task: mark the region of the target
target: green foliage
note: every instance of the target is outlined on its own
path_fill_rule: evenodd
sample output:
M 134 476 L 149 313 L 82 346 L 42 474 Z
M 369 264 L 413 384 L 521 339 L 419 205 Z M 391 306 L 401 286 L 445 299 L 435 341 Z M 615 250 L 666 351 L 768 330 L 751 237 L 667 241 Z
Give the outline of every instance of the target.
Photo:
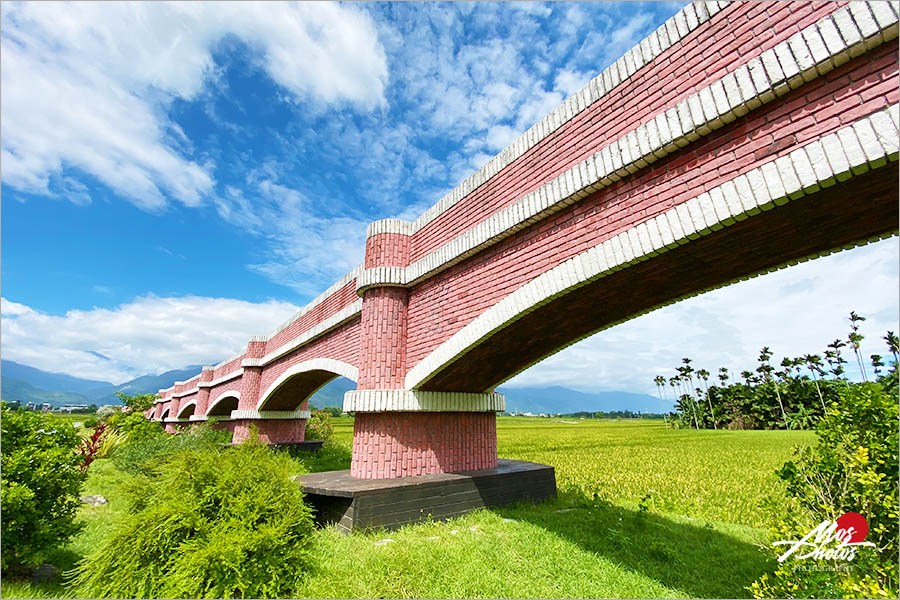
M 106 424 L 114 431 L 133 440 L 140 439 L 164 433 L 161 423 L 147 419 L 142 412 L 118 412 L 107 419 Z
M 331 415 L 324 411 L 317 410 L 312 412 L 310 417 L 307 422 L 305 433 L 305 439 L 310 440 L 328 440 L 333 434 L 334 428 L 331 422 Z
M 50 552 L 68 540 L 79 529 L 74 519 L 84 475 L 79 469 L 80 459 L 75 450 L 79 442 L 75 429 L 68 423 L 46 414 L 7 409 L 4 405 L 0 411 L 2 426 L 2 530 L 3 550 L 0 556 L 3 571 L 17 571 L 31 565 L 40 564 Z
M 153 406 L 157 396 L 156 394 L 138 394 L 131 396 L 117 390 L 116 394 L 124 406 L 126 406 L 130 412 L 143 412 Z
M 865 318 L 851 311 L 849 319 L 851 328 L 846 340 L 835 339 L 824 352 L 824 362 L 820 355 L 808 354 L 794 358 L 786 357 L 780 362 L 780 371 L 770 363 L 772 352 L 768 347 L 762 348 L 755 371 L 742 371 L 740 379 L 732 377 L 724 366 L 718 370 L 718 385 L 708 383 L 710 373 L 702 369 L 694 369 L 689 358 L 683 359 L 677 375 L 667 379 L 661 375 L 654 378 L 660 398 L 664 400 L 671 394 L 677 410 L 671 415 L 675 428 L 750 429 L 814 429 L 828 406 L 838 400 L 838 395 L 849 386 L 856 385 L 846 378 L 842 348 L 850 348 L 855 356 L 860 378 L 864 383 L 869 380 L 860 349 L 864 337 L 860 331 Z M 886 386 L 897 381 L 896 336 L 890 331 L 883 338 L 895 359 L 887 373 L 881 371 L 885 365 L 880 355 L 871 355 L 871 362 L 876 380 Z
M 105 405 L 96 410 L 96 415 L 99 420 L 104 422 L 113 415 L 118 415 L 121 411 L 121 407 L 116 405 Z
M 774 512 L 773 540 L 799 540 L 823 520 L 834 521 L 846 512 L 858 512 L 865 517 L 870 527 L 866 541 L 876 543 L 876 549 L 861 549 L 853 562 L 803 559 L 819 567 L 813 570 L 795 570 L 793 564 L 783 563 L 771 577 L 764 576 L 751 588 L 756 597 L 898 597 L 898 552 L 898 468 L 898 398 L 878 384 L 870 383 L 848 386 L 842 391 L 839 401 L 831 405 L 818 427 L 819 442 L 815 447 L 797 450 L 794 460 L 787 462 L 777 473 L 786 484 L 791 506 Z
M 312 511 L 304 504 L 300 486 L 290 478 L 296 473 L 296 464 L 288 457 L 274 453 L 254 439 L 232 449 L 206 447 L 173 452 L 143 475 L 136 476 L 126 492 L 128 507 L 108 538 L 75 569 L 74 582 L 86 597 L 152 597 L 173 598 L 287 597 L 303 576 L 307 559 L 307 541 L 313 530 Z
M 83 421 L 82 426 L 88 429 L 92 429 L 98 426 L 100 422 L 96 416 L 90 416 Z
M 321 411 L 326 413 L 333 418 L 338 418 L 342 416 L 343 412 L 341 408 L 330 406 L 326 406 L 321 409 Z
M 231 440 L 231 432 L 213 429 L 208 423 L 202 423 L 190 429 L 173 434 L 166 433 L 158 426 L 152 429 L 148 427 L 135 428 L 132 432 L 140 435 L 128 435 L 128 441 L 115 449 L 111 458 L 115 465 L 124 472 L 149 474 L 156 471 L 160 462 L 164 462 L 168 456 L 179 452 L 193 450 L 211 450 L 220 448 Z

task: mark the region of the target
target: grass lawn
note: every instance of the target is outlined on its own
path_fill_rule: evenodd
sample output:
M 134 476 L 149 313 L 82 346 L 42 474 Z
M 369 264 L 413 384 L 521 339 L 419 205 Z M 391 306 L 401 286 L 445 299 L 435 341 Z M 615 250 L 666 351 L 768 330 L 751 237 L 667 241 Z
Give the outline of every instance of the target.
M 555 465 L 560 497 L 547 503 L 481 511 L 444 523 L 425 523 L 393 531 L 342 536 L 333 527 L 317 531 L 311 542 L 312 565 L 295 597 L 746 597 L 745 587 L 772 566 L 756 545 L 763 540 L 765 517 L 759 502 L 765 497 L 779 492 L 774 470 L 790 457 L 793 446 L 812 443 L 813 433 L 789 431 L 713 431 L 667 430 L 660 421 L 606 421 L 500 417 L 498 421 L 499 456 Z M 110 505 L 80 509 L 85 528 L 54 561 L 65 569 L 102 539 L 122 505 L 117 500 L 125 477 L 106 459 L 94 463 L 84 493 L 105 495 Z M 298 458 L 298 472 L 348 468 L 353 419 L 336 419 L 335 435 L 320 455 Z M 78 591 L 61 584 L 42 586 L 4 582 L 2 597 L 78 597 Z

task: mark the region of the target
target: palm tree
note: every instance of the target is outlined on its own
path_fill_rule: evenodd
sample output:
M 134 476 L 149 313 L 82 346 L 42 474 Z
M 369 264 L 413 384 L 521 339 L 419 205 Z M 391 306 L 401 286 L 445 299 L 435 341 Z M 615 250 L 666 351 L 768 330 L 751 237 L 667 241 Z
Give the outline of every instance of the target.
M 900 339 L 893 331 L 888 331 L 883 338 L 887 344 L 889 351 L 893 354 L 894 358 L 894 363 L 896 364 L 900 363 L 900 357 L 898 357 L 898 353 L 900 353 Z
M 870 356 L 870 357 L 876 379 L 880 376 L 880 368 L 884 366 L 881 355 L 874 354 Z
M 842 365 L 846 363 L 841 354 L 840 349 L 846 346 L 846 343 L 839 339 L 835 339 L 832 343 L 828 345 L 829 350 L 825 352 L 826 359 L 831 367 L 831 371 L 836 379 L 842 379 L 841 376 L 844 372 L 844 369 Z
M 772 354 L 771 350 L 767 347 L 764 347 L 761 351 L 758 360 L 761 364 L 757 369 L 767 381 L 772 381 L 775 387 L 776 395 L 780 408 L 786 428 L 789 429 L 788 421 L 780 393 L 780 390 L 777 381 L 771 375 L 774 369 L 768 362 Z
M 709 392 L 708 379 L 710 374 L 707 370 L 703 369 L 699 369 L 697 372 L 698 377 L 700 378 L 703 383 L 704 387 L 706 391 L 706 396 L 710 410 L 710 414 L 714 429 L 717 429 L 717 426 L 715 416 L 713 409 Z
M 860 344 L 864 337 L 859 332 L 859 324 L 867 319 L 858 315 L 853 311 L 851 311 L 849 319 L 851 323 L 851 331 L 848 336 L 848 340 L 853 350 L 856 357 L 863 381 L 866 383 L 867 379 L 860 350 Z
M 823 414 L 826 409 L 818 378 L 823 372 L 821 368 L 821 359 L 818 355 L 812 354 L 807 354 L 802 357 L 802 359 L 806 364 L 813 376 L 814 383 L 823 409 Z
M 662 375 L 657 375 L 654 379 L 654 383 L 656 384 L 660 400 L 664 403 L 665 402 L 664 391 L 665 379 Z
M 725 367 L 720 367 L 719 370 L 718 378 L 720 381 L 722 387 L 725 387 L 727 382 L 729 381 L 729 370 Z

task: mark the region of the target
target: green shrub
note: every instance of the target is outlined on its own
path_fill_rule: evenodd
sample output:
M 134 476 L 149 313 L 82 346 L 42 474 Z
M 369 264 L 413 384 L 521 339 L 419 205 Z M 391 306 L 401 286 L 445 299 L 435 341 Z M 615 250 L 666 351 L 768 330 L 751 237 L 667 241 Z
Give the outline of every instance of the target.
M 838 402 L 832 403 L 819 425 L 817 447 L 797 450 L 795 460 L 787 462 L 777 474 L 785 482 L 790 506 L 786 512 L 782 506 L 776 516 L 777 523 L 772 532 L 773 540 L 799 540 L 823 520 L 834 521 L 846 512 L 858 512 L 866 518 L 870 529 L 864 541 L 876 543 L 876 548 L 862 548 L 852 562 L 805 559 L 813 568 L 795 570 L 789 561 L 782 563 L 771 577 L 764 576 L 751 587 L 755 597 L 898 597 L 898 458 L 898 398 L 877 383 L 846 385 Z
M 306 542 L 313 529 L 312 511 L 303 503 L 301 487 L 291 479 L 298 467 L 289 457 L 274 453 L 254 438 L 236 448 L 210 447 L 178 451 L 161 460 L 145 475 L 136 475 L 126 492 L 127 509 L 107 539 L 75 568 L 73 582 L 84 597 L 147 597 L 174 598 L 287 597 L 304 574 L 307 557 Z
M 156 470 L 157 464 L 177 452 L 189 450 L 217 449 L 231 441 L 231 432 L 213 429 L 208 423 L 202 423 L 190 429 L 171 434 L 165 433 L 158 423 L 152 423 L 153 428 L 143 426 L 133 429 L 126 442 L 117 447 L 110 458 L 118 468 L 129 473 L 141 473 L 148 474 Z
M 97 410 L 96 415 L 99 420 L 105 422 L 109 418 L 114 415 L 121 413 L 121 406 L 115 405 L 104 405 Z
M 82 426 L 87 429 L 92 429 L 98 426 L 100 422 L 96 416 L 90 416 L 83 421 Z
M 79 502 L 78 496 L 85 476 L 79 469 L 80 457 L 74 452 L 80 440 L 74 428 L 68 422 L 46 414 L 7 409 L 4 405 L 0 411 L 2 426 L 2 525 L 2 553 L 0 557 L 3 571 L 19 572 L 28 566 L 40 564 L 50 552 L 66 542 L 79 528 L 74 519 Z
M 116 432 L 131 439 L 140 439 L 154 435 L 164 433 L 164 431 L 161 423 L 149 420 L 143 413 L 137 412 L 120 412 L 109 417 L 106 422 L 109 427 Z
M 307 422 L 305 433 L 305 440 L 328 440 L 333 434 L 334 429 L 331 421 L 331 417 L 327 412 L 317 410 L 312 412 L 310 417 Z

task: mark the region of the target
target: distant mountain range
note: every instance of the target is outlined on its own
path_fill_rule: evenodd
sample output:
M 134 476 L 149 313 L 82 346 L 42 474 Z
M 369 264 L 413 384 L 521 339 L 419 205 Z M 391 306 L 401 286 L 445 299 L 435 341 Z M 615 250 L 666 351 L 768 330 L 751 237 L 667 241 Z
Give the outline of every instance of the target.
M 171 386 L 175 381 L 186 380 L 199 372 L 201 366 L 193 366 L 156 375 L 145 375 L 119 385 L 101 381 L 82 379 L 63 374 L 48 372 L 7 360 L 0 362 L 0 397 L 7 401 L 46 403 L 56 406 L 71 404 L 118 404 L 116 392 L 121 391 L 128 394 L 153 393 Z M 559 386 L 539 388 L 502 387 L 497 390 L 505 395 L 507 411 L 525 413 L 563 413 L 629 410 L 635 412 L 652 413 L 668 412 L 672 409 L 671 404 L 649 395 L 617 391 L 586 393 Z M 310 403 L 319 408 L 329 406 L 342 407 L 343 393 L 356 388 L 356 384 L 340 376 L 324 386 L 310 399 Z

